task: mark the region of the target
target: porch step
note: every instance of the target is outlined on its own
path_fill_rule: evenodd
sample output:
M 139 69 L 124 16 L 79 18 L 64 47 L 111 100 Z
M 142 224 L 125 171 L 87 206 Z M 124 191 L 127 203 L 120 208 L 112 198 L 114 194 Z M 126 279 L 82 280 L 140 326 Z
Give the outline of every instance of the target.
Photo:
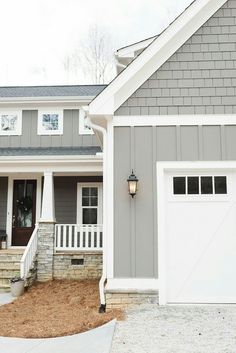
M 13 250 L 9 249 L 11 250 L 0 250 L 0 292 L 10 291 L 10 280 L 12 277 L 19 276 L 20 274 L 20 261 L 23 254 L 23 250 Z
M 8 285 L 0 285 L 0 293 L 10 292 L 10 286 Z

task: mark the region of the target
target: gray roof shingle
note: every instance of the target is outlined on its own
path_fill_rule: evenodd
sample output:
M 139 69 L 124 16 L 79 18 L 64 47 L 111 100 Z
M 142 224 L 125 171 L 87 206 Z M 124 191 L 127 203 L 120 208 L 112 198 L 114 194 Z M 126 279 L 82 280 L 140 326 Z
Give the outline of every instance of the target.
M 101 148 L 98 146 L 89 146 L 87 147 L 63 147 L 41 148 L 0 148 L 0 158 L 3 156 L 45 156 L 74 155 L 97 155 L 95 154 L 101 152 Z
M 75 96 L 82 97 L 94 97 L 102 91 L 107 85 L 65 85 L 63 86 L 27 86 L 5 87 L 0 87 L 0 98 L 28 97 L 71 97 Z

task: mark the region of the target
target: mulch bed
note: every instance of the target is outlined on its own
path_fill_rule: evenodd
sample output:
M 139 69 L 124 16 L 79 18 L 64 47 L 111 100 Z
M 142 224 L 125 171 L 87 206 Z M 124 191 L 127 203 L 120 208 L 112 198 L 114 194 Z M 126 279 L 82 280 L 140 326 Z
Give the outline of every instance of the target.
M 55 337 L 80 333 L 100 326 L 115 318 L 121 321 L 124 317 L 122 310 L 109 310 L 104 314 L 98 314 L 99 301 L 98 281 L 92 280 L 81 281 L 65 280 L 55 280 L 42 283 L 37 283 L 30 288 L 25 294 L 12 303 L 0 307 L 0 336 L 11 337 L 34 338 L 40 338 Z

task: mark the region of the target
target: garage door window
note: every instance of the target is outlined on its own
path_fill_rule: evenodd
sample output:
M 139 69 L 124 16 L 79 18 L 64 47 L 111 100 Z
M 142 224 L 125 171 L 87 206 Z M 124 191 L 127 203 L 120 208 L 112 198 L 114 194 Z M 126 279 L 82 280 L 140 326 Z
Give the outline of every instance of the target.
M 173 191 L 174 195 L 198 195 L 203 194 L 201 195 L 223 194 L 227 194 L 227 180 L 226 176 L 187 176 L 182 177 L 173 177 Z

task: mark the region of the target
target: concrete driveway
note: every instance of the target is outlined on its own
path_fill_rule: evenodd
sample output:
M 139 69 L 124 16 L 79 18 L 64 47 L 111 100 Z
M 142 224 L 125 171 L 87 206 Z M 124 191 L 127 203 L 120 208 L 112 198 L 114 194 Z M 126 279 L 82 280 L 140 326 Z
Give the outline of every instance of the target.
M 40 339 L 32 339 L 10 338 L 0 337 L 0 352 L 3 353 L 71 353 L 110 353 L 111 344 L 115 326 L 115 320 L 114 320 L 96 329 L 83 333 L 70 336 L 56 338 Z
M 112 353 L 212 353 L 236 353 L 236 305 L 226 305 L 222 306 L 218 305 L 198 306 L 173 306 L 159 307 L 155 305 L 144 305 L 132 310 L 128 311 L 127 321 L 117 323 L 112 349 Z

